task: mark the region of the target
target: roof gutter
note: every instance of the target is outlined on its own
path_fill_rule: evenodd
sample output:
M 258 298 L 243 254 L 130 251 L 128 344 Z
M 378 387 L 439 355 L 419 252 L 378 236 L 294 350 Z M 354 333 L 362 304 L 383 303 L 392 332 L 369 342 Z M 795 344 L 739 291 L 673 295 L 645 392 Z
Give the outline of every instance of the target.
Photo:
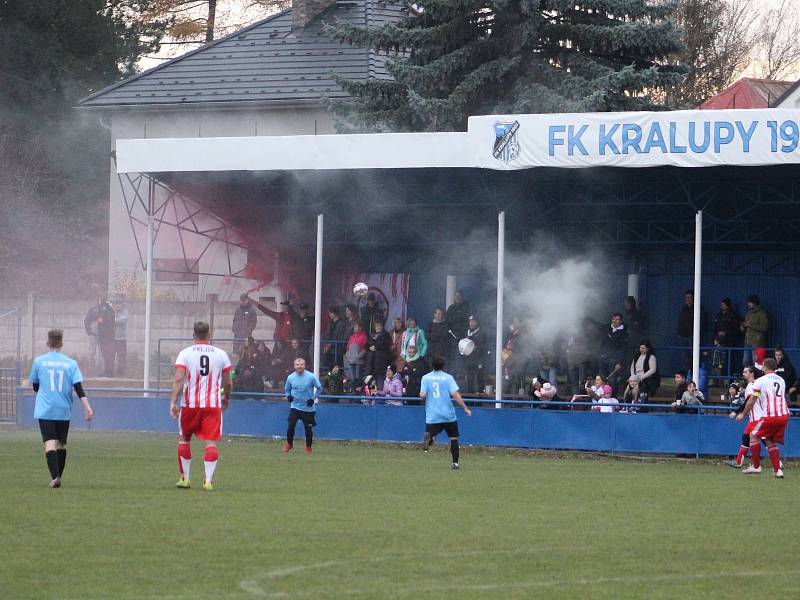
M 195 110 L 217 110 L 221 108 L 236 110 L 245 110 L 258 107 L 273 108 L 278 107 L 286 109 L 297 108 L 323 107 L 322 99 L 314 99 L 302 100 L 294 99 L 292 100 L 272 100 L 203 102 L 189 103 L 156 103 L 140 104 L 78 105 L 72 108 L 80 110 L 117 111 L 149 111 L 182 110 L 190 109 Z

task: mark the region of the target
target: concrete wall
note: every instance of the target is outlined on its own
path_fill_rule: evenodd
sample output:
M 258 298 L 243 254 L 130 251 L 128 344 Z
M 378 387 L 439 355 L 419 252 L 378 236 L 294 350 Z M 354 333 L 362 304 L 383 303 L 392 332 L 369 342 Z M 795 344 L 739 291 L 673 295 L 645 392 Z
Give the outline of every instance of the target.
M 115 111 L 111 115 L 112 151 L 118 139 L 181 137 L 228 137 L 266 135 L 325 134 L 335 133 L 333 118 L 319 106 L 290 109 L 156 109 Z M 207 251 L 208 238 L 183 232 L 179 235 L 177 229 L 162 225 L 155 242 L 155 258 L 182 259 L 184 246 L 187 258 L 202 257 L 199 267 L 201 274 L 197 284 L 157 283 L 156 292 L 186 301 L 202 301 L 206 294 L 216 293 L 221 300 L 235 300 L 239 294 L 258 283 L 252 280 L 227 276 L 230 269 L 234 273 L 243 268 L 247 260 L 246 250 L 225 243 L 223 239 L 213 241 Z M 146 228 L 144 224 L 132 222 L 128 214 L 130 210 L 143 221 L 144 209 L 135 199 L 134 187 L 126 177 L 118 177 L 113 159 L 109 163 L 110 181 L 109 242 L 109 287 L 118 288 L 123 280 L 144 281 L 142 263 L 145 252 Z M 193 216 L 200 229 L 212 230 L 220 224 L 212 215 L 201 213 Z M 146 179 L 141 181 L 138 190 L 143 199 L 147 197 Z M 162 201 L 168 196 L 164 190 L 157 190 L 156 199 Z M 265 295 L 281 294 L 276 288 Z M 176 216 L 171 212 L 164 217 L 172 220 Z
M 64 301 L 54 298 L 34 298 L 32 330 L 27 298 L 0 298 L 0 307 L 19 307 L 22 312 L 22 351 L 25 358 L 23 365 L 26 370 L 29 364 L 30 357 L 46 352 L 47 330 L 53 328 L 62 328 L 64 332 L 64 352 L 71 356 L 89 364 L 89 339 L 85 332 L 83 322 L 84 316 L 92 303 L 79 301 Z M 192 325 L 196 320 L 209 320 L 210 306 L 209 302 L 153 302 L 152 337 L 154 356 L 159 338 L 191 339 Z M 130 357 L 129 375 L 141 377 L 141 372 L 144 338 L 144 302 L 129 302 L 128 353 Z M 215 337 L 220 339 L 233 337 L 230 329 L 237 302 L 216 302 L 214 306 Z M 16 316 L 0 318 L 0 359 L 9 359 L 14 356 L 16 347 Z M 274 329 L 274 321 L 265 315 L 260 315 L 255 333 L 256 339 L 271 339 Z M 186 343 L 178 341 L 163 344 L 164 353 L 173 358 Z M 231 343 L 220 343 L 227 350 L 231 349 Z

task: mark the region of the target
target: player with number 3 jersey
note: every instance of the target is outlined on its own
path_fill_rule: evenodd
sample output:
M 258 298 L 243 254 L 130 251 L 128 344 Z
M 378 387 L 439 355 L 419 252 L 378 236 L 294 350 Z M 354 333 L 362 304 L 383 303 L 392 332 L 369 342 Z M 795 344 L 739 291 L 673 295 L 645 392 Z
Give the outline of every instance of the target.
M 179 420 L 179 437 L 178 450 L 180 477 L 176 487 L 186 489 L 190 487 L 191 448 L 190 443 L 192 435 L 205 442 L 205 477 L 203 488 L 210 491 L 213 487 L 213 481 L 218 457 L 217 440 L 221 437 L 222 425 L 222 411 L 228 407 L 231 390 L 230 373 L 232 366 L 226 351 L 209 344 L 209 324 L 197 321 L 194 325 L 194 344 L 180 352 L 175 363 L 176 372 L 172 388 L 170 411 L 172 417 Z
M 780 452 L 776 443 L 784 443 L 784 436 L 789 417 L 789 411 L 785 396 L 785 381 L 775 373 L 778 364 L 772 357 L 764 360 L 764 375 L 756 380 L 751 395 L 737 420 L 741 421 L 745 415 L 751 414 L 751 419 L 745 431 L 750 437 L 750 448 L 752 465 L 743 471 L 746 474 L 757 474 L 761 472 L 760 463 L 760 439 L 764 439 L 768 450 L 770 459 L 776 478 L 782 479 L 784 476 L 780 461 Z
M 471 416 L 472 412 L 465 404 L 459 392 L 459 388 L 452 375 L 443 371 L 445 361 L 443 357 L 437 355 L 432 358 L 431 366 L 433 370 L 422 377 L 420 395 L 421 399 L 425 402 L 426 412 L 426 430 L 424 436 L 423 449 L 426 453 L 438 434 L 443 431 L 449 436 L 453 470 L 458 470 L 460 466 L 459 459 L 459 431 L 453 402 L 464 408 L 466 416 Z

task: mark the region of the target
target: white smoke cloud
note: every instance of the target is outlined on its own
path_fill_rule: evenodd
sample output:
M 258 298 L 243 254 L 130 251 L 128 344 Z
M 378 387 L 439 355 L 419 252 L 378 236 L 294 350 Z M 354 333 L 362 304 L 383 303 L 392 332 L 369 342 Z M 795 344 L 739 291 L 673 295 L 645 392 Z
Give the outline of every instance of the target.
M 565 257 L 563 253 L 551 250 L 543 253 L 510 254 L 506 259 L 506 282 L 505 291 L 507 320 L 511 317 L 518 317 L 530 335 L 538 344 L 549 344 L 573 334 L 579 334 L 585 330 L 583 323 L 585 318 L 593 316 L 606 305 L 603 281 L 603 259 L 598 256 Z

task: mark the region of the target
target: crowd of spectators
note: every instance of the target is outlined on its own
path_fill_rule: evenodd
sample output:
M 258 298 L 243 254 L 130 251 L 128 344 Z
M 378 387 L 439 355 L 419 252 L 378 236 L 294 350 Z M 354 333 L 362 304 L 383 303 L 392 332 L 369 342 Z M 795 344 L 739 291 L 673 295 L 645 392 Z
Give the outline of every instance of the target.
M 420 326 L 415 318 L 394 319 L 387 331 L 385 320 L 386 309 L 371 292 L 360 310 L 354 304 L 329 305 L 321 357 L 321 378 L 327 394 L 357 397 L 359 402 L 397 404 L 417 398 L 422 376 L 429 371 L 429 358 L 436 354 L 447 357 L 449 369 L 462 383 L 465 394 L 493 396 L 493 376 L 494 358 L 487 344 L 486 333 L 460 290 L 446 310 L 438 306 L 426 326 Z M 518 317 L 512 317 L 504 335 L 501 354 L 504 396 L 538 399 L 543 407 L 567 399 L 591 401 L 602 411 L 615 410 L 612 405 L 621 401 L 629 412 L 646 411 L 646 405 L 656 399 L 662 380 L 656 349 L 650 341 L 650 323 L 632 295 L 625 298 L 622 311 L 611 314 L 606 324 L 584 318 L 581 331 L 543 345 Z M 238 348 L 234 385 L 235 391 L 256 392 L 278 388 L 292 369 L 293 359 L 303 357 L 310 365 L 314 320 L 304 302 L 296 312 L 290 301 L 280 302 L 281 311 L 273 311 L 243 295 L 233 321 L 233 335 L 245 339 Z M 671 406 L 678 411 L 694 411 L 706 401 L 708 385 L 703 373 L 719 378 L 730 370 L 737 376 L 738 367 L 731 364 L 732 348 L 746 348 L 740 359 L 742 365 L 763 363 L 770 321 L 756 294 L 747 298 L 748 311 L 743 318 L 736 312 L 730 299 L 724 298 L 710 328 L 705 311 L 701 311 L 701 332 L 711 331 L 713 350 L 703 354 L 703 367 L 697 381 L 691 382 L 689 351 L 681 352 L 681 368 L 674 374 L 675 386 Z M 694 332 L 694 293 L 687 289 L 676 322 L 678 344 L 689 346 Z M 787 354 L 779 347 L 774 354 L 794 404 L 800 384 Z M 252 338 L 259 312 L 275 320 L 274 348 Z M 458 342 L 465 338 L 472 342 L 473 351 L 464 357 L 458 351 Z

